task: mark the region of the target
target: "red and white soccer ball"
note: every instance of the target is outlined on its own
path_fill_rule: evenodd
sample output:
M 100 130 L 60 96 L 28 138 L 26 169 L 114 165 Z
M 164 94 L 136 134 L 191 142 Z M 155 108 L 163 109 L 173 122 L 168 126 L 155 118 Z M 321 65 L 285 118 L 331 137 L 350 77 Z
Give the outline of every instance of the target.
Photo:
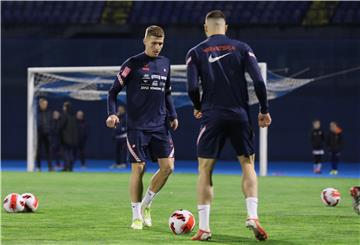
M 24 193 L 20 196 L 25 200 L 25 211 L 34 212 L 37 210 L 39 203 L 39 202 L 36 196 L 31 193 Z
M 10 213 L 18 212 L 22 212 L 25 208 L 25 201 L 19 194 L 15 193 L 10 193 L 12 194 L 7 195 L 4 200 L 3 202 L 3 206 L 6 211 Z
M 169 219 L 169 227 L 172 232 L 177 235 L 184 234 L 188 233 L 192 231 L 195 225 L 195 220 L 193 215 L 190 211 L 179 209 L 181 210 L 177 210 L 172 213 Z
M 325 205 L 334 207 L 335 206 L 340 202 L 341 196 L 340 192 L 337 189 L 333 188 L 325 188 L 321 193 L 321 199 L 322 201 Z

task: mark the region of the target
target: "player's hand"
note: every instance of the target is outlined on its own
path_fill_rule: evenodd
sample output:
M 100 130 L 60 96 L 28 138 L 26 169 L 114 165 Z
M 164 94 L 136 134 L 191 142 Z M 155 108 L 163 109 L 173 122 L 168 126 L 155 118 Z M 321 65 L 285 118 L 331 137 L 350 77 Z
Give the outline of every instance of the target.
M 175 131 L 178 127 L 178 121 L 179 120 L 175 119 L 171 121 L 170 120 L 170 125 L 173 130 Z
M 196 119 L 200 119 L 202 116 L 202 112 L 200 110 L 194 109 L 194 116 Z
M 111 128 L 115 128 L 116 126 L 119 122 L 119 118 L 115 115 L 111 115 L 107 118 L 106 123 L 107 127 Z
M 270 126 L 272 120 L 270 115 L 269 113 L 265 114 L 259 113 L 258 116 L 258 121 L 259 127 L 263 128 L 266 127 Z

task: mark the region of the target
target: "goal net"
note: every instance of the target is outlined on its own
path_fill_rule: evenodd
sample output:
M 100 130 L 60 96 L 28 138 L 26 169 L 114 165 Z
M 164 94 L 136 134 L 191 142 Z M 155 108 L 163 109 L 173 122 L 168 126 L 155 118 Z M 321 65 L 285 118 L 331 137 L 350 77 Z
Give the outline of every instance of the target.
M 108 91 L 112 84 L 116 75 L 119 70 L 118 66 L 110 67 L 54 67 L 28 68 L 28 83 L 27 130 L 27 167 L 28 171 L 34 171 L 34 164 L 37 145 L 37 130 L 36 119 L 37 107 L 36 98 L 40 96 L 53 97 L 69 97 L 74 99 L 91 101 L 98 100 L 106 100 Z M 313 79 L 295 79 L 279 76 L 267 70 L 266 63 L 258 63 L 263 77 L 267 82 L 268 98 L 273 99 L 283 95 L 311 81 Z M 186 91 L 186 65 L 171 65 L 171 72 L 172 92 L 174 103 L 177 108 L 191 104 Z M 267 175 L 267 129 L 260 129 L 260 175 Z M 249 98 L 250 104 L 256 104 L 257 100 L 252 82 L 249 76 L 247 76 L 249 91 Z M 119 96 L 119 100 L 125 102 L 125 92 L 122 91 Z

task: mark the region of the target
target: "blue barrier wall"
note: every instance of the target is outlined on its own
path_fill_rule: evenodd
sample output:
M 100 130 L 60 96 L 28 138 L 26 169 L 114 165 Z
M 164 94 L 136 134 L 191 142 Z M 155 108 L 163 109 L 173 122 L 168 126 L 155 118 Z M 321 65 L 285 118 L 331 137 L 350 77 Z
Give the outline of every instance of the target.
M 32 39 L 28 38 L 20 39 L 3 38 L 1 43 L 2 47 L 2 117 L 1 121 L 2 137 L 2 158 L 26 158 L 26 89 L 27 67 L 56 66 L 89 66 L 120 65 L 127 57 L 142 51 L 142 42 L 138 39 Z M 269 159 L 274 160 L 301 161 L 311 160 L 311 150 L 309 142 L 309 132 L 313 118 L 320 118 L 323 122 L 323 129 L 328 130 L 328 125 L 331 120 L 337 120 L 344 129 L 345 148 L 342 159 L 346 161 L 360 161 L 360 71 L 340 76 L 307 85 L 294 92 L 274 101 L 270 102 L 270 110 L 274 121 L 269 132 Z M 288 67 L 293 73 L 308 67 L 312 69 L 302 77 L 312 77 L 329 73 L 360 65 L 360 46 L 357 39 L 290 39 L 259 39 L 246 40 L 254 49 L 260 61 L 266 61 L 270 69 Z M 92 158 L 112 158 L 114 154 L 110 130 L 105 127 L 106 109 L 106 102 L 86 102 L 74 101 L 75 108 L 84 110 L 91 129 L 87 150 L 88 156 Z M 180 128 L 174 135 L 177 157 L 181 159 L 193 159 L 195 155 L 195 142 L 198 130 L 198 123 L 192 116 L 192 110 L 189 106 L 178 110 L 180 122 Z M 202 39 L 182 38 L 183 39 L 169 37 L 166 41 L 163 53 L 171 59 L 173 64 L 183 64 L 186 51 Z M 50 99 L 50 108 L 61 110 L 62 99 Z M 226 147 L 222 155 L 223 159 L 231 159 L 234 154 L 230 147 Z M 252 116 L 255 123 L 257 106 L 254 106 Z

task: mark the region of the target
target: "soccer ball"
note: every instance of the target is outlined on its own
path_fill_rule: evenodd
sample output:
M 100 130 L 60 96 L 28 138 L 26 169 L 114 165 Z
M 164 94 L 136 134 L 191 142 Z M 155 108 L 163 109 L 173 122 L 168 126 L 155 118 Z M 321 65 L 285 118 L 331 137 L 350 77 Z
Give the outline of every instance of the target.
M 192 231 L 195 225 L 195 220 L 193 215 L 190 211 L 179 209 L 181 210 L 177 210 L 172 213 L 169 219 L 169 227 L 172 232 L 177 235 L 184 234 L 188 233 Z
M 3 204 L 3 206 L 6 211 L 10 213 L 19 212 L 23 211 L 25 207 L 25 202 L 21 196 L 19 194 L 15 193 L 11 193 L 5 197 Z
M 25 203 L 25 211 L 34 212 L 37 210 L 39 202 L 37 198 L 31 193 L 24 193 L 20 196 L 24 199 Z
M 324 204 L 328 206 L 336 206 L 339 202 L 341 198 L 340 197 L 340 193 L 337 189 L 333 188 L 325 188 L 321 193 L 321 199 Z

